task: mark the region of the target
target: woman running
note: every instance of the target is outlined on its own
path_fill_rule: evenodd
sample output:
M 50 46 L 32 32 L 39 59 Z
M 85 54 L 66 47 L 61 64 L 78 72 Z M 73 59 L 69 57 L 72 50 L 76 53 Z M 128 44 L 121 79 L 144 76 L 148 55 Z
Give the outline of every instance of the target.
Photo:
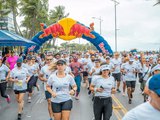
M 17 67 L 14 68 L 11 72 L 10 77 L 11 77 L 10 79 L 13 83 L 14 81 L 14 86 L 13 88 L 16 95 L 16 99 L 18 104 L 18 120 L 21 120 L 21 115 L 23 110 L 24 100 L 24 96 L 26 92 L 27 86 L 27 84 L 30 78 L 29 75 L 28 70 L 26 68 L 22 67 L 22 63 L 23 61 L 22 59 L 18 59 L 17 62 Z
M 6 92 L 7 82 L 9 77 L 10 71 L 8 67 L 4 64 L 2 64 L 3 59 L 2 58 L 0 55 L 0 88 L 1 96 L 7 99 L 6 100 L 9 104 L 10 102 L 10 96 L 6 94 Z
M 111 94 L 115 93 L 116 89 L 115 91 L 115 81 L 113 77 L 111 76 L 110 75 L 110 67 L 107 65 L 102 65 L 100 71 L 100 75 L 94 76 L 91 83 L 90 88 L 91 91 L 95 93 L 93 108 L 94 112 L 95 120 L 102 120 L 102 114 L 103 116 L 103 120 L 109 120 L 112 114 L 112 101 Z
M 70 112 L 72 108 L 72 104 L 71 95 L 74 95 L 76 90 L 77 90 L 77 87 L 73 77 L 65 72 L 66 64 L 67 63 L 63 60 L 58 60 L 56 64 L 57 70 L 55 73 L 51 74 L 51 75 L 48 80 L 47 85 L 47 89 L 48 91 L 52 96 L 51 100 L 52 104 L 52 109 L 54 117 L 54 120 L 69 120 L 70 116 Z M 70 91 L 70 87 L 71 85 L 72 89 Z M 51 87 L 52 85 L 52 89 Z

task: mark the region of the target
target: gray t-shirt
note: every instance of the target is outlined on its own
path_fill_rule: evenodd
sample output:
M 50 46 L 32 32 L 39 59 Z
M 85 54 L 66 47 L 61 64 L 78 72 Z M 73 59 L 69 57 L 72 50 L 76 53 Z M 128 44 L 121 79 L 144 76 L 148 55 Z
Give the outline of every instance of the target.
M 145 102 L 147 103 L 144 103 L 138 106 L 130 111 L 124 116 L 122 120 L 160 120 L 160 111 L 156 110 L 149 102 Z
M 29 76 L 28 70 L 27 69 L 23 67 L 20 69 L 18 69 L 17 67 L 15 68 L 11 71 L 10 77 L 15 78 L 13 79 L 18 79 L 18 82 L 16 83 L 14 83 L 14 85 L 13 89 L 16 90 L 26 90 L 27 88 L 27 83 L 26 82 L 27 76 Z
M 40 74 L 43 74 L 44 76 L 44 78 L 48 79 L 52 72 L 53 71 L 49 70 L 49 66 L 47 64 L 41 68 Z M 46 88 L 46 82 L 44 82 L 44 90 L 47 91 Z
M 97 75 L 96 77 L 96 75 L 92 77 L 92 83 L 90 83 L 96 87 L 94 88 L 100 88 L 101 86 L 105 89 L 104 90 L 103 92 L 97 92 L 96 91 L 95 96 L 110 97 L 111 97 L 111 90 L 114 86 L 115 88 L 115 81 L 114 77 L 111 76 L 108 78 L 107 79 L 102 77 L 101 75 Z
M 5 65 L 3 63 L 1 67 L 0 65 L 0 80 L 5 80 L 6 78 L 7 72 L 9 72 L 9 68 Z
M 54 99 L 52 96 L 51 101 L 55 103 L 59 103 L 67 101 L 71 99 L 71 97 L 69 93 L 69 89 L 71 85 L 72 86 L 76 84 L 73 77 L 71 75 L 67 74 L 66 75 L 64 78 L 58 78 L 56 74 L 56 72 L 51 75 L 50 76 L 47 83 L 49 86 L 52 86 L 52 90 L 55 92 L 56 92 L 57 95 Z

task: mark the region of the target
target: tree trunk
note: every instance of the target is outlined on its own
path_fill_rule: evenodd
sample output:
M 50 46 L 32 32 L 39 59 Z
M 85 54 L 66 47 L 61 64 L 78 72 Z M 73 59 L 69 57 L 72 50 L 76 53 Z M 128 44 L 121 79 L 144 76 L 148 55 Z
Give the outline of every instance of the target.
M 13 19 L 15 31 L 18 35 L 17 23 L 16 16 L 16 12 L 14 7 L 12 7 L 13 17 Z

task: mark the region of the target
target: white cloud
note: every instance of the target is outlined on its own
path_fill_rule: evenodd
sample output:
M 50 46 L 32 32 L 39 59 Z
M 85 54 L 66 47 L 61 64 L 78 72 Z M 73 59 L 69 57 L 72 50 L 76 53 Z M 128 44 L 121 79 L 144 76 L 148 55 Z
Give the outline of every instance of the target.
M 158 50 L 159 47 L 160 49 L 160 45 L 156 44 L 155 46 L 154 42 L 159 43 L 160 39 L 159 33 L 160 29 L 160 16 L 159 12 L 160 10 L 160 6 L 157 6 L 153 7 L 153 6 L 156 2 L 156 0 L 118 0 L 121 2 L 120 3 L 117 7 L 117 27 L 119 30 L 117 31 L 118 35 L 118 50 L 129 50 L 133 48 L 137 48 L 140 50 L 145 50 L 154 49 Z M 99 20 L 93 19 L 91 18 L 94 17 L 100 17 L 103 19 L 102 26 L 102 35 L 107 41 L 111 46 L 114 51 L 114 43 L 114 3 L 110 0 L 49 0 L 49 8 L 53 10 L 55 6 L 61 5 L 65 6 L 66 10 L 65 8 L 66 13 L 70 13 L 70 17 L 88 26 L 91 22 L 95 22 L 95 31 L 99 33 L 100 25 Z M 63 41 L 59 40 L 58 39 L 58 44 L 59 44 Z M 79 40 L 74 41 L 79 43 Z M 82 38 L 81 41 L 83 41 Z

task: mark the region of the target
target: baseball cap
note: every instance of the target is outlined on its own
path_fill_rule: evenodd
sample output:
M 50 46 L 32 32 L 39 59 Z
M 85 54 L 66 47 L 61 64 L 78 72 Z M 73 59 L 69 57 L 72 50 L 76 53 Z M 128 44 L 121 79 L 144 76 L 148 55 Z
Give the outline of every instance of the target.
M 102 65 L 100 69 L 100 71 L 109 70 L 110 70 L 110 67 L 107 65 Z
M 32 56 L 28 56 L 27 59 L 27 60 L 31 60 L 32 58 Z
M 130 62 L 134 62 L 134 58 L 130 58 L 129 60 Z
M 160 64 L 157 64 L 157 65 L 153 67 L 151 71 L 154 72 L 156 70 L 160 70 Z
M 110 57 L 108 56 L 106 56 L 106 59 L 110 59 Z
M 62 64 L 63 65 L 67 63 L 63 60 L 59 60 L 55 63 L 58 65 L 58 64 Z
M 23 59 L 21 58 L 17 58 L 19 59 L 15 62 L 20 63 L 24 62 L 23 61 Z
M 156 74 L 158 75 L 154 75 L 149 81 L 149 86 L 148 84 L 149 89 L 153 91 L 159 96 L 160 96 L 160 74 Z

